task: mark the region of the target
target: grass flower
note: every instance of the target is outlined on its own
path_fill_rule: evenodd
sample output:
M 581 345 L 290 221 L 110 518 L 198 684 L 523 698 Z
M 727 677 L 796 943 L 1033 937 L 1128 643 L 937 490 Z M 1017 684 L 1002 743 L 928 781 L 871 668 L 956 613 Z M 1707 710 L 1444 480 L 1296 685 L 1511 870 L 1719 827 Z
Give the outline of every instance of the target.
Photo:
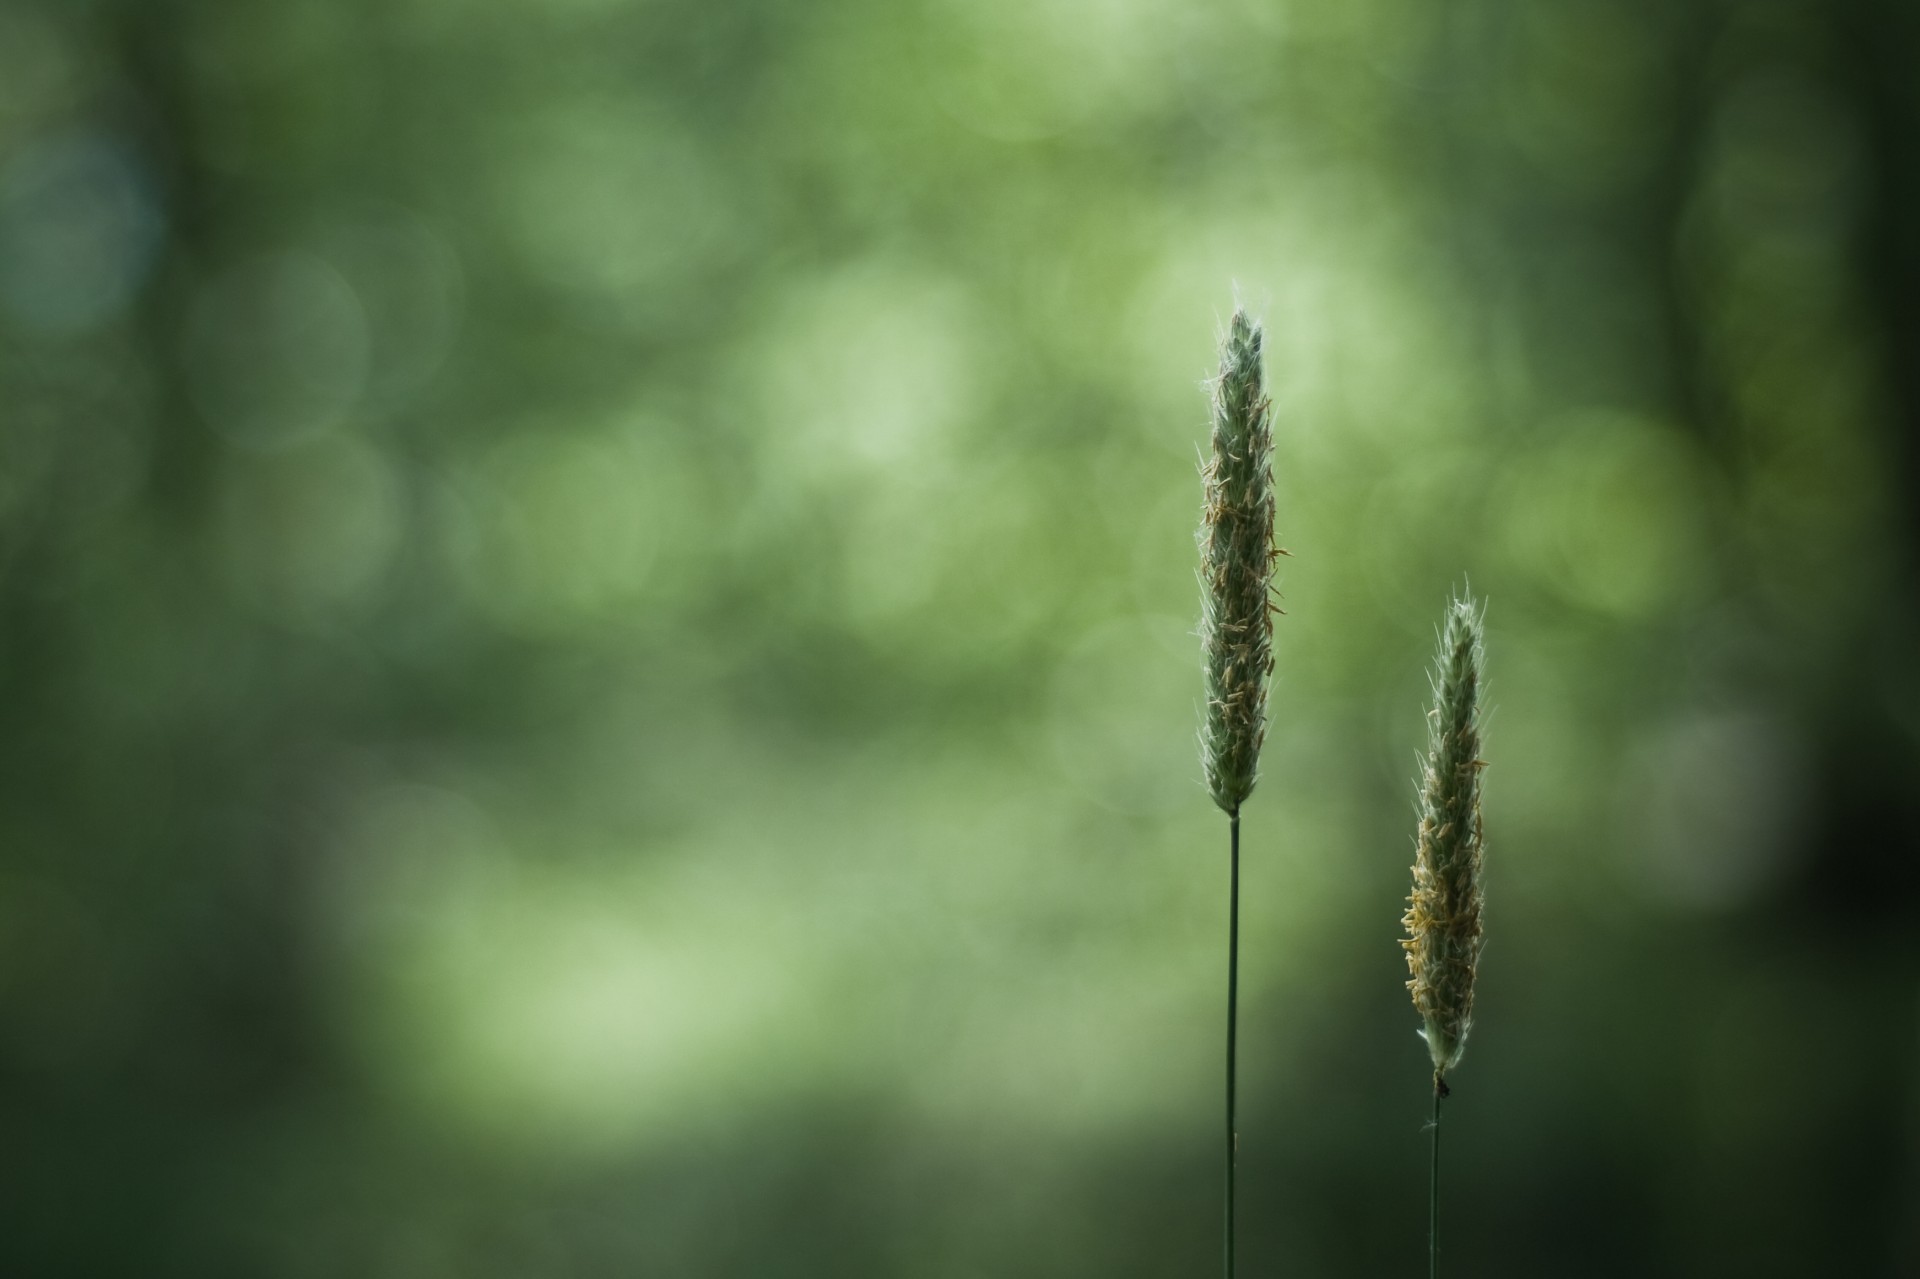
M 1481 758 L 1480 707 L 1484 665 L 1484 614 L 1468 594 L 1450 599 L 1441 632 L 1433 680 L 1435 704 L 1429 714 L 1429 746 L 1421 778 L 1413 885 L 1403 923 L 1409 936 L 1403 942 L 1411 975 L 1408 984 L 1433 1066 L 1430 1183 L 1429 1277 L 1437 1279 L 1441 1102 L 1450 1094 L 1445 1074 L 1459 1064 L 1472 1023 L 1474 991 L 1483 943 L 1483 832 L 1480 776 L 1487 763 Z
M 1202 556 L 1203 609 L 1201 631 L 1205 660 L 1207 702 L 1202 737 L 1203 764 L 1210 794 L 1217 805 L 1232 816 L 1253 790 L 1265 727 L 1267 681 L 1272 669 L 1272 570 L 1277 551 L 1273 545 L 1275 509 L 1271 469 L 1270 405 L 1263 388 L 1261 329 L 1236 310 L 1222 346 L 1220 374 L 1214 384 L 1211 454 L 1203 469 L 1205 504 L 1199 539 Z
M 1438 1086 L 1444 1089 L 1444 1075 L 1459 1063 L 1472 1022 L 1474 989 L 1483 942 L 1483 832 L 1481 806 L 1480 692 L 1483 680 L 1483 615 L 1470 596 L 1449 601 L 1433 678 L 1435 705 L 1429 713 L 1430 740 L 1420 788 L 1416 857 L 1409 906 L 1403 919 L 1412 1003 L 1420 1015 Z
M 1271 469 L 1270 405 L 1263 386 L 1261 329 L 1236 309 L 1222 344 L 1220 372 L 1213 385 L 1211 455 L 1203 466 L 1204 514 L 1199 535 L 1203 608 L 1200 631 L 1204 657 L 1206 704 L 1201 737 L 1203 765 L 1210 796 L 1230 818 L 1229 944 L 1226 1067 L 1224 1260 L 1227 1279 L 1234 1275 L 1238 944 L 1239 937 L 1240 807 L 1254 787 L 1265 730 L 1267 682 L 1272 670 L 1272 570 L 1278 551 L 1273 545 L 1275 508 Z

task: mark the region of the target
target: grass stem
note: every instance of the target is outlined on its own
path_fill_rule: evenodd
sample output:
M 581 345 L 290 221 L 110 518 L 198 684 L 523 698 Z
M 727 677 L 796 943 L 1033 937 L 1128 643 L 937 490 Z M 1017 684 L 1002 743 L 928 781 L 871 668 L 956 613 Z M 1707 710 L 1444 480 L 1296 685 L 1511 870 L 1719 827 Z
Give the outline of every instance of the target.
M 1434 1078 L 1433 1109 L 1429 1127 L 1431 1136 L 1429 1258 L 1429 1279 L 1438 1279 L 1438 1265 L 1439 1249 L 1437 1229 L 1439 1200 L 1441 1103 L 1448 1091 L 1440 1074 L 1436 1072 Z
M 1237 1005 L 1239 926 L 1240 846 L 1240 818 L 1237 807 L 1230 813 L 1230 900 L 1226 1069 L 1226 1123 L 1224 1251 L 1226 1279 L 1233 1279 L 1235 1268 L 1235 1192 L 1237 1141 L 1236 1122 L 1237 1060 Z

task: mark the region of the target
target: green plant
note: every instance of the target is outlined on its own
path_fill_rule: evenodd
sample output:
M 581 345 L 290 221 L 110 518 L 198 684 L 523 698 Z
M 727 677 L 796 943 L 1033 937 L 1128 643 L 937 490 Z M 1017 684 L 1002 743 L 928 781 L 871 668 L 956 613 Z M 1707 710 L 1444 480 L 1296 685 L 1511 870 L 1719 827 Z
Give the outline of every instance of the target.
M 1435 703 L 1429 714 L 1430 745 L 1421 779 L 1413 885 L 1404 919 L 1410 990 L 1433 1066 L 1430 1185 L 1429 1276 L 1438 1274 L 1438 1199 L 1441 1102 L 1450 1094 L 1445 1075 L 1459 1063 L 1472 1022 L 1473 998 L 1483 940 L 1483 828 L 1481 808 L 1480 703 L 1484 663 L 1484 613 L 1467 594 L 1450 599 L 1441 631 L 1433 681 Z
M 1254 787 L 1265 730 L 1267 681 L 1272 669 L 1272 572 L 1279 550 L 1272 545 L 1275 509 L 1271 469 L 1270 403 L 1263 389 L 1261 329 L 1236 309 L 1222 344 L 1220 372 L 1213 385 L 1211 455 L 1203 470 L 1205 505 L 1199 540 L 1202 560 L 1203 608 L 1201 630 L 1205 668 L 1206 703 L 1201 744 L 1206 779 L 1212 799 L 1230 818 L 1228 1004 L 1227 1008 L 1224 1244 L 1226 1276 L 1234 1275 L 1238 946 L 1239 940 L 1240 807 Z

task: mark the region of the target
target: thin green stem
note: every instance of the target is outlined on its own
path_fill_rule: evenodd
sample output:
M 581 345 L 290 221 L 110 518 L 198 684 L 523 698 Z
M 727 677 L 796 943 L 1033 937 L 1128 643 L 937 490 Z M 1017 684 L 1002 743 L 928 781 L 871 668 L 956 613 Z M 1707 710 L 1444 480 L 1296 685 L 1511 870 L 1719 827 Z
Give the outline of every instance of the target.
M 1230 814 L 1230 903 L 1226 1075 L 1226 1133 L 1224 1249 L 1226 1279 L 1233 1279 L 1235 1268 L 1235 1179 L 1237 1144 L 1236 1121 L 1237 1005 L 1239 931 L 1240 818 L 1237 806 Z
M 1439 1249 L 1437 1229 L 1439 1199 L 1441 1102 L 1448 1092 L 1440 1074 L 1435 1072 L 1432 1117 L 1430 1124 L 1431 1141 L 1430 1192 L 1429 1279 L 1438 1279 L 1438 1267 Z

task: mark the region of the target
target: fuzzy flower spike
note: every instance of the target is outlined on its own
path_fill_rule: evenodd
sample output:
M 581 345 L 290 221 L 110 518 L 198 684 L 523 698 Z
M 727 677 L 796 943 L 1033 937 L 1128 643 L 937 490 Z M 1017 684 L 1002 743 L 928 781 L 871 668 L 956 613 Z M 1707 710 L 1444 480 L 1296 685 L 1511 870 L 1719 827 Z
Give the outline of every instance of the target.
M 1240 850 L 1240 807 L 1253 789 L 1265 726 L 1266 683 L 1273 667 L 1271 591 L 1275 505 L 1272 488 L 1270 406 L 1262 385 L 1262 330 L 1236 309 L 1222 343 L 1220 372 L 1212 387 L 1211 457 L 1203 464 L 1204 516 L 1199 535 L 1203 608 L 1200 632 L 1204 652 L 1206 707 L 1201 737 L 1203 764 L 1210 795 L 1229 818 L 1229 899 L 1226 1063 L 1224 1268 L 1226 1279 L 1235 1279 L 1235 1228 L 1236 1092 Z
M 1449 601 L 1433 678 L 1435 705 L 1430 714 L 1430 742 L 1420 790 L 1416 857 L 1410 903 L 1404 919 L 1412 1001 L 1424 1024 L 1423 1034 L 1434 1066 L 1437 1094 L 1446 1095 L 1445 1074 L 1459 1063 L 1471 1025 L 1474 989 L 1483 941 L 1483 847 L 1480 774 L 1482 769 L 1479 707 L 1484 664 L 1482 611 L 1469 595 Z
M 1203 611 L 1201 633 L 1205 657 L 1206 709 L 1202 740 L 1203 763 L 1210 794 L 1219 807 L 1233 816 L 1253 789 L 1265 727 L 1266 685 L 1273 666 L 1271 582 L 1274 558 L 1273 533 L 1275 507 L 1272 486 L 1270 404 L 1263 389 L 1261 329 L 1236 309 L 1222 346 L 1220 374 L 1213 385 L 1211 456 L 1203 468 L 1205 511 L 1198 538 L 1202 554 Z

